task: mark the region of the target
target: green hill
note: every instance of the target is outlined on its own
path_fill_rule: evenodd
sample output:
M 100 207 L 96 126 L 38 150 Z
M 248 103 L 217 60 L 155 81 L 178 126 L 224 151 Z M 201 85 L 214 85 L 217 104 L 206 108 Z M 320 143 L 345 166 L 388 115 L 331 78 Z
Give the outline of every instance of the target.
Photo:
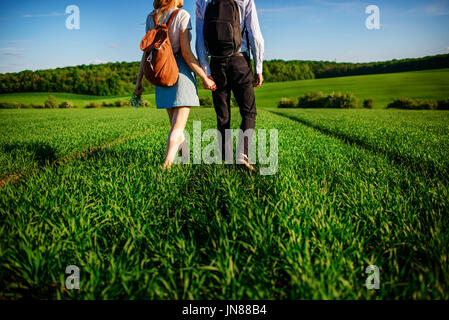
M 293 81 L 273 83 L 266 83 L 260 88 L 256 89 L 258 107 L 275 107 L 282 97 L 296 98 L 305 93 L 322 91 L 323 93 L 340 92 L 351 92 L 361 100 L 370 98 L 375 101 L 375 108 L 383 108 L 394 99 L 401 98 L 441 99 L 449 97 L 449 69 L 432 70 L 398 73 L 317 79 L 302 81 Z M 107 97 L 59 93 L 51 93 L 57 98 L 58 102 L 70 101 L 79 106 L 84 106 L 93 101 L 100 103 L 129 99 L 132 92 L 131 88 L 127 95 L 111 96 Z M 0 95 L 0 102 L 14 102 L 28 104 L 43 104 L 50 93 L 15 93 Z M 143 97 L 154 105 L 155 101 L 154 94 L 147 94 Z M 210 96 L 210 92 L 200 89 L 198 94 L 202 97 Z
M 16 73 L 0 74 L 0 93 L 37 92 L 58 92 L 106 96 L 118 96 L 128 94 L 134 87 L 139 67 L 139 63 L 116 62 L 106 64 L 60 68 L 52 70 L 26 71 Z M 264 75 L 266 82 L 275 82 L 301 80 L 371 74 L 380 74 L 432 69 L 449 68 L 449 54 L 419 58 L 387 61 L 383 62 L 363 63 L 340 63 L 324 61 L 286 61 L 280 60 L 266 61 L 264 65 Z M 154 93 L 154 88 L 145 80 L 145 93 Z
M 323 93 L 340 92 L 350 92 L 359 98 L 360 102 L 364 99 L 373 99 L 375 104 L 375 108 L 384 108 L 389 103 L 398 98 L 440 99 L 449 98 L 449 69 L 419 71 L 399 73 L 359 76 L 343 77 L 277 83 L 267 83 L 261 89 L 257 90 L 258 105 L 265 107 L 275 107 L 282 97 L 293 98 L 297 98 L 305 93 L 322 91 Z

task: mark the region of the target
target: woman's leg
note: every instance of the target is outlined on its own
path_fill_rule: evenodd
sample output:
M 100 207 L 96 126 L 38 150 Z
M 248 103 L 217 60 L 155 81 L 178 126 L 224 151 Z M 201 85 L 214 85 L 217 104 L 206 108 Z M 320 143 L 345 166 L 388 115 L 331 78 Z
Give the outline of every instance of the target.
M 164 169 L 170 168 L 174 161 L 179 150 L 181 145 L 185 143 L 184 130 L 186 126 L 190 111 L 190 107 L 180 107 L 174 109 L 172 120 L 172 128 L 168 138 L 168 145 L 166 157 L 164 165 Z
M 173 117 L 175 110 L 176 109 L 167 109 L 167 112 L 169 117 L 170 125 L 172 125 Z
M 171 128 L 173 128 L 173 119 L 175 111 L 175 109 L 167 109 L 167 111 L 169 118 Z M 179 154 L 181 157 L 186 149 L 187 151 L 187 144 L 185 140 L 181 145 L 179 150 Z M 168 154 L 169 144 L 170 139 L 167 140 L 166 151 L 166 155 Z M 171 136 L 171 132 L 170 130 L 170 134 Z
M 170 127 L 172 130 L 173 124 L 173 118 L 175 110 L 176 109 L 167 109 L 167 113 L 169 118 L 170 123 Z M 169 144 L 169 139 L 167 140 L 166 151 L 166 155 L 168 154 Z M 171 134 L 171 129 L 170 132 L 169 137 Z

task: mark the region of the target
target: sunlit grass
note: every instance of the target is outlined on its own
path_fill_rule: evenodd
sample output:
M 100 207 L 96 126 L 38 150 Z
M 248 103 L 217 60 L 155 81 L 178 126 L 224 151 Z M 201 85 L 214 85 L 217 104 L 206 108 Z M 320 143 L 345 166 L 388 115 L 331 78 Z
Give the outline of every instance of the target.
M 177 166 L 170 172 L 161 171 L 168 125 L 166 113 L 153 110 L 102 110 L 16 110 L 1 112 L 3 145 L 8 141 L 46 143 L 56 150 L 56 157 L 63 157 L 89 145 L 113 140 L 122 135 L 146 130 L 146 134 L 55 166 L 37 163 L 37 168 L 15 184 L 10 183 L 0 189 L 0 298 L 28 297 L 58 299 L 408 299 L 449 298 L 447 180 L 439 175 L 430 175 L 400 159 L 411 156 L 413 160 L 432 159 L 436 168 L 447 169 L 447 162 L 440 161 L 447 138 L 447 113 L 423 112 L 352 110 L 329 112 L 328 122 L 322 115 L 325 109 L 279 115 L 263 110 L 259 111 L 258 128 L 279 130 L 279 170 L 277 175 L 263 177 L 225 166 Z M 67 291 L 64 286 L 66 266 L 74 264 L 81 268 L 80 291 Z M 381 272 L 381 291 L 367 291 L 365 268 L 370 265 L 378 265 Z M 214 110 L 194 109 L 187 129 L 192 130 L 192 120 L 202 120 L 203 129 L 215 127 Z M 238 127 L 238 110 L 233 110 L 233 127 Z M 70 138 L 66 140 L 51 134 L 52 130 Z M 388 151 L 397 151 L 398 162 L 389 155 Z

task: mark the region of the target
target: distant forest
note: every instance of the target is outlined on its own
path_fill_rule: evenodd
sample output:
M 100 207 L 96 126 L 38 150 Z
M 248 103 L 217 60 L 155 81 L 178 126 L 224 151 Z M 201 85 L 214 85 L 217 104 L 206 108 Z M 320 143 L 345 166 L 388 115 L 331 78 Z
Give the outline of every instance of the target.
M 35 92 L 59 92 L 105 96 L 116 96 L 129 94 L 134 88 L 140 62 L 127 63 L 123 62 L 95 65 L 84 65 L 47 70 L 31 71 L 24 71 L 17 73 L 0 74 L 0 93 Z M 390 73 L 430 69 L 449 68 L 449 54 L 426 57 L 368 63 L 342 63 L 323 61 L 293 61 L 273 60 L 264 62 L 264 77 L 266 82 L 275 82 L 324 78 L 385 73 Z M 154 91 L 154 87 L 144 80 L 144 93 L 150 93 Z M 197 82 L 201 85 L 200 80 Z

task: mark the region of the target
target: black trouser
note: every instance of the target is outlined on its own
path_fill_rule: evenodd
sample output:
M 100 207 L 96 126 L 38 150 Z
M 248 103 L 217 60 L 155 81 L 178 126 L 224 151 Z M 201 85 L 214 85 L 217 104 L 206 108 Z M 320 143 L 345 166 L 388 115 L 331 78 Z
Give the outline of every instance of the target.
M 249 57 L 245 55 L 239 55 L 228 58 L 218 59 L 213 58 L 211 61 L 211 70 L 212 76 L 217 86 L 217 90 L 213 92 L 213 97 L 214 105 L 217 116 L 217 126 L 222 138 L 222 158 L 225 159 L 225 153 L 226 145 L 232 144 L 232 141 L 226 141 L 225 131 L 230 128 L 231 114 L 231 90 L 233 93 L 236 101 L 239 107 L 242 118 L 241 129 L 244 133 L 248 130 L 254 130 L 257 112 L 256 109 L 255 94 L 253 84 L 253 75 Z M 245 136 L 243 143 L 243 153 L 248 156 L 251 143 L 249 136 Z

